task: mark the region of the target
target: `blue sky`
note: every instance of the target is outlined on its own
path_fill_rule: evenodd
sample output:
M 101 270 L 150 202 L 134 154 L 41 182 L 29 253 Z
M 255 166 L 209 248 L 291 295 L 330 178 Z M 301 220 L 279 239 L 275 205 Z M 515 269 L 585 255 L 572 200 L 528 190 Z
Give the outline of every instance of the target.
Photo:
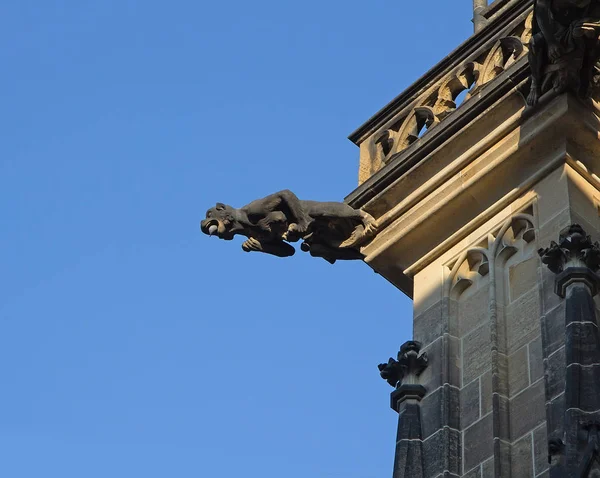
M 411 302 L 361 262 L 330 264 L 300 252 L 288 260 L 241 252 L 241 240 L 226 242 L 201 235 L 198 222 L 217 200 L 237 206 L 286 187 L 305 199 L 340 200 L 357 186 L 358 150 L 345 137 L 471 34 L 470 1 L 393 2 L 380 0 L 219 2 L 134 0 L 24 0 L 0 5 L 1 110 L 0 173 L 0 390 L 0 476 L 13 478 L 200 477 L 372 478 L 391 475 L 397 417 L 389 408 L 389 386 L 378 377 L 376 365 L 395 353 L 411 335 Z

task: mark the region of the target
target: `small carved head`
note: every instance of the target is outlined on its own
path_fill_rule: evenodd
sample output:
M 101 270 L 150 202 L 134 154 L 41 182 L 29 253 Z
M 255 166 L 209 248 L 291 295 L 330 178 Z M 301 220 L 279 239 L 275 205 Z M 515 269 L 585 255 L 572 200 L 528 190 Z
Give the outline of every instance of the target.
M 222 239 L 229 240 L 233 239 L 235 233 L 232 231 L 234 224 L 234 208 L 228 205 L 221 203 L 217 203 L 215 207 L 209 209 L 206 214 L 206 218 L 201 221 L 201 231 L 206 234 L 212 236 L 216 236 Z

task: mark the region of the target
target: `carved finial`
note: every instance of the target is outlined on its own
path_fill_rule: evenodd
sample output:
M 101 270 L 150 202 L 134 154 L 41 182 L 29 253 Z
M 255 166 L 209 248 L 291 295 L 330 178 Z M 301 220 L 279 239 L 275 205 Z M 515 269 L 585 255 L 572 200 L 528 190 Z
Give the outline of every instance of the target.
M 578 224 L 574 224 L 562 230 L 559 237 L 559 243 L 552 241 L 550 247 L 539 249 L 538 253 L 542 259 L 542 262 L 547 265 L 550 270 L 557 274 L 562 272 L 568 267 L 586 267 L 595 273 L 600 267 L 600 244 L 597 242 L 592 243 L 590 236 L 586 234 L 582 227 Z
M 392 386 L 397 388 L 404 383 L 416 383 L 416 378 L 426 369 L 428 362 L 427 353 L 418 354 L 421 348 L 421 343 L 414 341 L 409 341 L 402 345 L 400 350 L 397 356 L 397 360 L 390 358 L 387 363 L 379 364 L 380 376 Z

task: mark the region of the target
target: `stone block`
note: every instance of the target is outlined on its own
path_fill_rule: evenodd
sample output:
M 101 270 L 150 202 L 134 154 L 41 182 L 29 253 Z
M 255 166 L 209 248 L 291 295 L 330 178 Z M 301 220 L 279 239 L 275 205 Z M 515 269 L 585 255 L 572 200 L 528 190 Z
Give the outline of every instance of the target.
M 568 204 L 568 194 L 567 177 L 563 173 L 563 168 L 558 168 L 537 184 L 535 185 L 535 189 L 538 196 L 538 211 L 540 224 L 547 224 L 551 226 L 557 222 L 556 217 L 557 213 Z
M 492 411 L 492 375 L 490 369 L 480 376 L 481 390 L 481 416 L 485 416 Z
M 488 320 L 489 316 L 489 287 L 486 285 L 478 289 L 472 294 L 462 296 L 458 303 L 458 333 L 461 338 L 468 334 Z
M 447 336 L 448 344 L 448 373 L 447 382 L 454 386 L 460 388 L 461 384 L 462 347 L 460 338 L 452 336 Z
M 531 434 L 527 434 L 522 438 L 514 443 L 511 448 L 511 476 L 522 478 L 533 478 L 534 476 L 532 457 L 532 438 Z
M 600 350 L 598 346 L 599 339 L 598 328 L 595 322 L 588 321 L 580 322 L 570 323 L 567 328 L 566 334 L 569 339 L 569 343 L 573 345 L 570 348 L 569 363 L 578 363 L 582 365 L 590 365 L 600 363 Z M 595 314 L 595 307 L 593 311 Z
M 460 417 L 459 390 L 449 385 L 446 385 L 425 396 L 421 403 L 421 421 L 422 425 L 423 439 L 426 439 L 438 431 L 444 426 L 448 426 L 455 429 L 459 428 Z
M 445 361 L 444 354 L 444 338 L 440 337 L 421 350 L 427 354 L 428 358 L 428 366 L 419 377 L 419 383 L 425 387 L 428 393 L 432 392 L 443 385 L 446 381 L 446 377 L 444 377 L 444 369 L 443 365 Z
M 495 391 L 505 396 L 509 396 L 509 363 L 508 356 L 503 353 L 498 352 L 497 357 L 498 370 L 497 381 L 496 385 L 498 389 Z
M 414 276 L 413 304 L 415 316 L 419 315 L 429 309 L 437 303 L 442 300 L 443 282 L 443 267 L 436 261 L 428 265 Z
M 480 380 L 478 378 L 460 390 L 460 402 L 461 414 L 460 425 L 463 430 L 467 428 L 480 418 Z
M 469 383 L 480 375 L 486 370 L 491 367 L 491 357 L 490 332 L 489 321 L 480 326 L 463 339 L 463 376 L 462 385 Z
M 538 287 L 538 268 L 541 263 L 540 259 L 537 257 L 531 257 L 531 258 L 509 267 L 509 280 L 510 302 L 514 301 L 518 298 L 527 293 L 533 289 Z
M 501 439 L 508 441 L 510 440 L 510 400 L 505 396 L 500 395 L 496 395 L 494 399 L 498 401 L 498 408 L 499 414 L 498 429 L 499 435 Z
M 481 466 L 478 466 L 472 470 L 468 472 L 463 475 L 463 478 L 482 478 L 481 471 Z
M 464 431 L 464 459 L 465 469 L 471 469 L 487 460 L 489 458 L 493 456 L 493 425 L 492 414 L 488 414 L 470 427 Z
M 533 433 L 534 459 L 534 471 L 536 476 L 549 469 L 548 456 L 548 440 L 546 424 L 544 423 L 543 425 L 535 429 Z
M 458 338 L 446 334 L 422 349 L 422 351 L 427 353 L 429 361 L 429 365 L 425 371 L 420 375 L 419 383 L 426 387 L 427 391 L 432 391 L 447 382 L 460 388 L 461 382 L 461 344 Z
M 564 393 L 549 401 L 546 405 L 546 412 L 549 422 L 547 428 L 549 436 L 556 434 L 560 435 L 562 430 L 563 424 L 563 420 L 565 408 L 565 397 Z
M 503 441 L 499 441 L 499 450 L 500 454 L 499 459 L 500 465 L 495 467 L 497 468 L 495 471 L 499 477 L 511 476 L 511 465 L 510 461 L 511 455 L 511 446 L 509 442 Z
M 565 344 L 565 302 L 562 301 L 546 313 L 542 318 L 542 341 L 544 352 L 544 356 L 547 357 L 553 353 Z
M 461 439 L 460 432 L 446 427 L 430 437 L 423 442 L 423 449 L 425 465 L 425 478 L 430 478 L 435 477 L 446 472 L 453 474 L 460 475 L 461 471 Z
M 535 382 L 543 377 L 544 372 L 543 365 L 543 351 L 541 335 L 530 342 L 528 347 L 529 357 L 529 374 L 531 383 Z
M 539 295 L 538 290 L 533 290 L 522 296 L 512 303 L 506 308 L 507 353 L 510 354 L 531 341 L 540 333 L 540 318 Z
M 564 392 L 565 388 L 566 365 L 565 352 L 565 347 L 563 346 L 547 358 L 546 362 L 547 364 L 545 380 L 546 378 L 547 397 L 551 400 Z
M 566 379 L 569 384 L 579 385 L 570 387 L 565 391 L 566 397 L 566 404 L 570 407 L 579 408 L 586 412 L 594 412 L 600 408 L 600 398 L 597 393 L 600 388 L 600 365 L 583 366 L 578 364 L 571 364 L 566 369 Z
M 439 301 L 420 314 L 415 316 L 413 322 L 413 330 L 414 340 L 421 342 L 425 348 L 426 347 L 442 336 L 445 330 L 445 325 L 442 318 L 442 310 L 443 302 Z
M 508 380 L 509 396 L 511 397 L 517 394 L 522 390 L 528 387 L 529 383 L 528 351 L 528 347 L 524 346 L 519 349 L 508 357 Z
M 482 470 L 482 478 L 495 478 L 495 470 L 494 459 L 492 458 L 483 463 L 481 468 Z
M 540 380 L 529 387 L 511 400 L 510 407 L 510 423 L 511 439 L 514 440 L 531 431 L 545 421 L 545 398 L 544 381 Z

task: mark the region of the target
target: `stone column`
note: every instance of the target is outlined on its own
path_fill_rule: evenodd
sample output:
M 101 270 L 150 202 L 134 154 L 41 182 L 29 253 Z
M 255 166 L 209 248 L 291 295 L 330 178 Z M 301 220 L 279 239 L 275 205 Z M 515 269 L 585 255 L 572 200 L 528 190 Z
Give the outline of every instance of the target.
M 423 449 L 420 402 L 426 393 L 425 387 L 417 383 L 418 376 L 427 368 L 428 361 L 426 353 L 418 355 L 422 344 L 412 341 L 404 343 L 399 351 L 397 360 L 390 358 L 387 364 L 378 365 L 382 377 L 396 389 L 391 393 L 391 406 L 399 415 L 393 478 L 425 478 Z
M 553 241 L 550 247 L 539 251 L 542 260 L 555 275 L 555 293 L 566 300 L 565 309 L 565 407 L 563 417 L 562 429 L 549 439 L 550 477 L 600 477 L 599 433 L 600 429 L 600 340 L 593 296 L 597 294 L 600 278 L 597 274 L 600 264 L 600 244 L 592 242 L 581 226 L 574 224 L 561 231 L 558 245 Z

